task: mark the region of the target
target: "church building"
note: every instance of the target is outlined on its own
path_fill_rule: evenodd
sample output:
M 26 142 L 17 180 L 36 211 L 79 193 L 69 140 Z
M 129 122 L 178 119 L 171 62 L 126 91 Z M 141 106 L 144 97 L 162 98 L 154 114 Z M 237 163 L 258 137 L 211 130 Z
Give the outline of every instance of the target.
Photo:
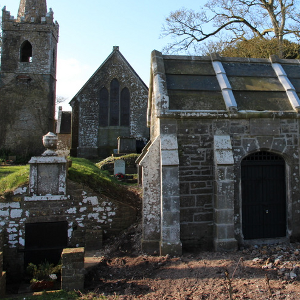
M 5 7 L 2 9 L 2 28 L 3 32 L 2 37 L 1 60 L 0 83 L 0 150 L 8 151 L 12 154 L 26 156 L 40 154 L 44 148 L 42 144 L 42 136 L 50 131 L 54 131 L 54 124 L 56 89 L 56 74 L 57 48 L 59 29 L 58 23 L 53 21 L 53 10 L 47 11 L 47 7 L 46 0 L 21 0 L 17 17 L 15 19 Z
M 118 46 L 114 46 L 112 52 L 74 97 L 69 104 L 72 106 L 72 142 L 71 155 L 86 158 L 100 157 L 104 158 L 112 154 L 114 150 L 118 148 L 118 138 L 121 137 L 136 139 L 136 151 L 138 152 L 143 148 L 149 137 L 149 131 L 146 120 L 147 106 L 148 88 L 121 53 Z

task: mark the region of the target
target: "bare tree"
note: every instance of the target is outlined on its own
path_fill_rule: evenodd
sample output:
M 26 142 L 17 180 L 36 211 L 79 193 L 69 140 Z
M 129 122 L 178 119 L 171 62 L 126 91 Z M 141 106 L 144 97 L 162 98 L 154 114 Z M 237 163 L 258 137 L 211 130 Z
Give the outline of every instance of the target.
M 60 95 L 56 96 L 56 103 L 59 104 L 60 104 L 66 101 L 67 99 L 68 101 L 68 98 L 63 96 L 58 96 Z
M 178 52 L 184 50 L 189 50 L 199 42 L 218 36 L 218 34 L 227 34 L 226 40 L 232 43 L 257 37 L 263 39 L 273 37 L 277 40 L 278 46 L 278 55 L 282 57 L 282 49 L 283 39 L 288 38 L 298 42 L 300 38 L 300 17 L 298 0 L 210 0 L 198 12 L 184 8 L 171 12 L 162 29 L 162 36 L 172 36 L 173 42 L 167 45 L 164 50 L 168 52 Z

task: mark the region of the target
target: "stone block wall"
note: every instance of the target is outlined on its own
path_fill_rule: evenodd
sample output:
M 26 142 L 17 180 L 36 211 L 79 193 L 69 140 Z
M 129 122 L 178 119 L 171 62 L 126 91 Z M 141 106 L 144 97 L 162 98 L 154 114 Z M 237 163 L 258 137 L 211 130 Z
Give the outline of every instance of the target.
M 238 135 L 233 141 L 233 152 L 235 163 L 235 191 L 234 201 L 235 213 L 234 217 L 235 225 L 235 232 L 237 240 L 242 244 L 241 227 L 241 199 L 239 193 L 240 176 L 241 172 L 240 165 L 241 160 L 250 153 L 260 150 L 270 151 L 280 155 L 284 158 L 286 165 L 285 171 L 286 179 L 286 187 L 287 235 L 291 241 L 300 239 L 300 215 L 299 190 L 299 137 L 299 120 L 295 119 L 262 119 L 260 120 L 250 120 L 244 127 L 244 134 Z
M 62 266 L 61 279 L 61 289 L 68 291 L 79 290 L 83 290 L 84 286 L 84 272 L 85 274 L 84 265 L 84 248 L 68 248 L 63 250 L 61 257 Z
M 14 19 L 4 7 L 2 18 L 3 41 L 2 46 L 0 81 L 0 149 L 10 150 L 13 155 L 27 156 L 40 154 L 43 149 L 41 137 L 50 131 L 54 130 L 55 99 L 56 81 L 56 65 L 58 34 L 59 28 L 58 24 L 53 22 L 53 12 L 44 17 L 43 22 L 36 23 L 26 22 Z M 31 62 L 20 62 L 20 48 L 25 41 L 30 41 L 34 50 Z
M 69 181 L 68 184 L 67 194 L 70 195 L 66 200 L 49 200 L 45 197 L 35 201 L 27 197 L 25 201 L 23 196 L 28 196 L 26 187 L 16 190 L 11 202 L 0 203 L 0 221 L 1 231 L 4 235 L 4 265 L 9 277 L 16 279 L 22 275 L 24 260 L 24 254 L 22 251 L 25 247 L 25 224 L 29 223 L 48 222 L 56 222 L 67 221 L 68 225 L 68 247 L 83 247 L 87 246 L 90 249 L 98 249 L 102 244 L 102 240 L 114 235 L 127 228 L 136 220 L 137 213 L 136 209 L 128 205 L 118 201 L 114 201 L 102 195 L 95 194 L 92 190 L 79 184 Z M 90 238 L 96 235 L 96 239 Z
M 181 240 L 183 244 L 183 249 L 188 248 L 196 248 L 206 250 L 211 249 L 213 244 L 213 182 L 214 178 L 213 173 L 213 123 L 209 120 L 200 122 L 192 121 L 178 122 L 178 137 L 179 159 L 180 198 L 181 234 Z
M 51 75 L 30 74 L 25 78 L 18 77 L 13 73 L 0 75 L 0 85 L 2 86 L 0 90 L 0 149 L 10 149 L 13 155 L 40 155 L 44 149 L 41 137 L 50 131 L 54 131 L 54 97 L 55 83 Z
M 274 152 L 284 157 L 286 163 L 287 201 L 287 231 L 292 240 L 300 235 L 300 206 L 298 202 L 299 194 L 299 166 L 298 149 L 299 123 L 298 119 L 280 118 L 258 118 L 254 119 L 210 119 L 177 121 L 178 131 L 180 195 L 181 239 L 183 248 L 212 249 L 214 236 L 214 208 L 215 194 L 225 192 L 216 188 L 222 189 L 222 184 L 214 185 L 215 175 L 213 141 L 214 135 L 229 135 L 231 140 L 234 163 L 230 169 L 233 174 L 228 174 L 232 183 L 232 196 L 234 203 L 234 213 L 233 217 L 235 238 L 242 244 L 243 240 L 241 228 L 241 221 L 240 170 L 241 161 L 246 156 L 260 150 Z M 229 181 L 225 177 L 223 181 Z M 220 173 L 222 168 L 218 168 Z

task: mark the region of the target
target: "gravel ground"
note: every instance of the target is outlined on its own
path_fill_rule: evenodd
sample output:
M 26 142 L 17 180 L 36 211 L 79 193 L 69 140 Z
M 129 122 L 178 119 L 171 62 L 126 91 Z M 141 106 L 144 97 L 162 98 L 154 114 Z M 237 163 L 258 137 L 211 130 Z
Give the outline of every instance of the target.
M 259 246 L 253 246 L 234 252 L 227 253 L 213 252 L 185 253 L 182 257 L 158 256 L 151 256 L 143 255 L 140 248 L 141 226 L 136 224 L 127 231 L 107 245 L 105 249 L 97 253 L 99 264 L 88 269 L 86 276 L 86 291 L 92 291 L 95 295 L 104 295 L 109 299 L 239 299 L 300 299 L 300 243 L 286 245 L 282 244 Z

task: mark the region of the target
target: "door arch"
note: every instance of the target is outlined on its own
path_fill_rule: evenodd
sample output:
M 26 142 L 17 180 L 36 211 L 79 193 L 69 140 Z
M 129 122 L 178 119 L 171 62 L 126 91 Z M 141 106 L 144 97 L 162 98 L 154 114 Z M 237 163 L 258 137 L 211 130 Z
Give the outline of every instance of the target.
M 270 152 L 262 151 L 247 156 L 242 160 L 241 167 L 242 208 L 242 229 L 245 240 L 252 239 L 277 238 L 286 236 L 286 196 L 285 161 L 281 156 Z

